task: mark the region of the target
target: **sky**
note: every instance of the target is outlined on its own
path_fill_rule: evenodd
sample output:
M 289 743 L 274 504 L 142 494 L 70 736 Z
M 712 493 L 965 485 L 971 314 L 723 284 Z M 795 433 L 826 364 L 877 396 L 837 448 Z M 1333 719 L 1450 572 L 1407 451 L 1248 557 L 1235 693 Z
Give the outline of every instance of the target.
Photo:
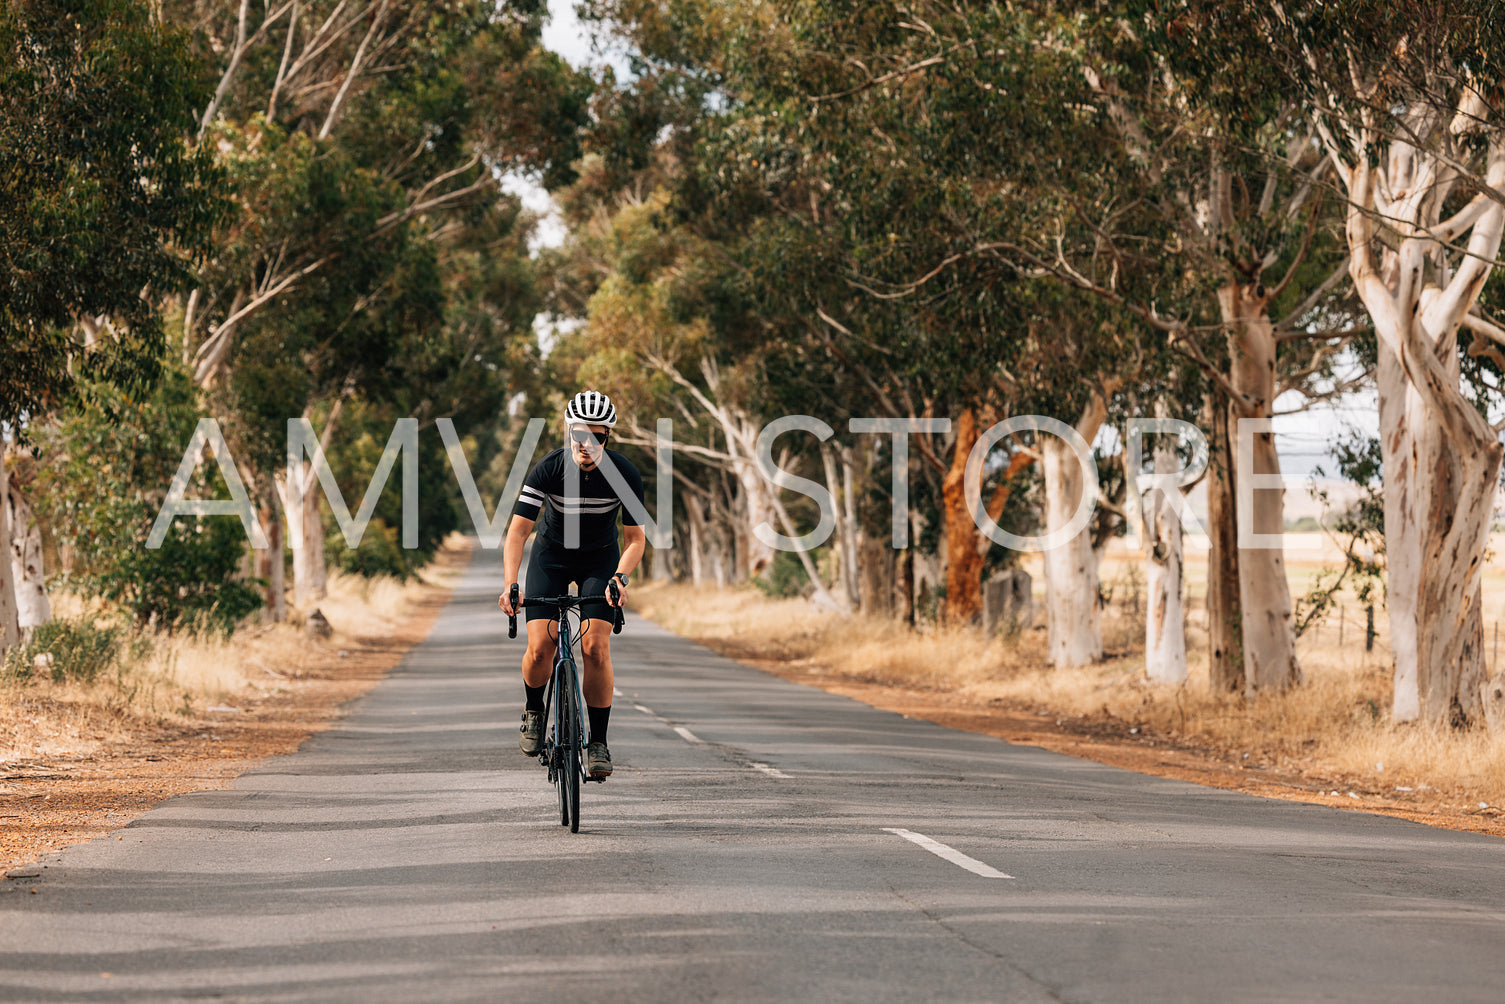
M 1354 429 L 1375 437 L 1378 432 L 1377 404 L 1373 391 L 1367 391 L 1336 402 L 1320 404 L 1302 412 L 1281 416 L 1277 413 L 1301 407 L 1298 395 L 1287 395 L 1277 401 L 1274 425 L 1283 471 L 1291 490 L 1303 491 L 1318 467 L 1326 466 L 1328 479 L 1336 478 L 1331 449 L 1333 442 L 1348 438 Z M 621 52 L 595 52 L 588 27 L 575 16 L 574 0 L 549 0 L 550 21 L 543 30 L 543 44 L 577 68 L 606 62 L 615 67 L 619 80 L 629 75 L 626 60 Z M 550 196 L 533 180 L 514 175 L 503 178 L 503 188 L 520 196 L 525 207 L 540 215 L 538 230 L 530 244 L 530 250 L 558 246 L 564 239 L 566 230 Z M 540 337 L 553 336 L 540 329 Z
M 593 51 L 589 28 L 576 17 L 573 0 L 549 0 L 550 19 L 543 29 L 542 38 L 545 47 L 558 54 L 577 69 L 591 65 L 609 64 L 615 67 L 619 80 L 627 76 L 627 62 L 620 52 L 607 51 L 602 53 Z M 539 225 L 530 245 L 530 251 L 561 245 L 567 232 L 550 196 L 535 180 L 510 173 L 502 178 L 502 189 L 519 196 L 525 208 L 540 215 Z

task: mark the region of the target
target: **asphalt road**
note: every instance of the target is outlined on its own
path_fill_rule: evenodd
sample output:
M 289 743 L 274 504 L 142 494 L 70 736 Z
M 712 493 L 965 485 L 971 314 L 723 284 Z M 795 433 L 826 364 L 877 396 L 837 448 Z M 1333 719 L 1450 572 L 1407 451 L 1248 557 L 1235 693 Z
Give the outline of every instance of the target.
M 0 999 L 50 1001 L 223 999 L 360 1001 L 607 1000 L 1502 1000 L 1505 989 L 1505 843 L 1380 817 L 1254 798 L 1136 774 L 904 718 L 743 668 L 636 618 L 615 642 L 619 691 L 611 729 L 616 776 L 582 791 L 582 833 L 562 829 L 543 770 L 515 750 L 520 642 L 508 642 L 496 604 L 501 564 L 493 552 L 481 554 L 427 640 L 332 729 L 239 779 L 234 788 L 175 797 L 112 836 L 50 856 L 40 877 L 0 883 Z

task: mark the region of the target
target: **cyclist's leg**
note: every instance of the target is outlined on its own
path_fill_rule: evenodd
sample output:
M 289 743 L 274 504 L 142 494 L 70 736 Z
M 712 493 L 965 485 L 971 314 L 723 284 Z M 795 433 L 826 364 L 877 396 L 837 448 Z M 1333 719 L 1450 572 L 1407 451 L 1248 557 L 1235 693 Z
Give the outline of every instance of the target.
M 544 727 L 543 717 L 545 692 L 552 672 L 554 625 L 551 610 L 528 607 L 525 611 L 528 645 L 522 660 L 522 673 L 525 691 L 525 706 L 520 727 L 519 747 L 526 755 L 536 755 L 542 747 Z M 559 595 L 565 591 L 564 570 L 537 549 L 529 563 L 525 581 L 524 598 Z
M 523 657 L 522 670 L 525 688 L 542 690 L 546 688 L 552 674 L 553 658 L 556 646 L 555 640 L 556 630 L 554 622 L 542 618 L 527 621 L 528 647 Z
M 612 701 L 614 677 L 610 648 L 611 621 L 594 619 L 586 622 L 581 638 L 581 647 L 584 666 L 583 685 L 587 706 L 591 708 L 610 708 Z
M 611 774 L 611 762 L 606 739 L 613 696 L 614 674 L 610 648 L 613 618 L 610 606 L 602 602 L 582 606 L 583 619 L 581 645 L 583 668 L 583 686 L 590 726 L 590 771 L 593 776 L 602 777 Z M 618 557 L 614 550 L 609 556 L 602 555 L 596 568 L 580 580 L 581 595 L 600 594 L 607 591 L 611 575 L 615 570 Z
M 552 673 L 555 644 L 555 610 L 531 606 L 524 611 L 528 637 L 528 647 L 521 663 L 525 686 L 531 691 L 545 688 Z M 571 580 L 570 569 L 543 547 L 536 544 L 525 574 L 524 598 L 565 595 Z
M 613 669 L 610 651 L 613 617 L 612 609 L 603 601 L 581 604 L 582 625 L 581 649 L 584 665 L 583 686 L 587 707 L 609 709 L 612 703 L 613 685 Z M 590 569 L 582 572 L 579 581 L 580 595 L 598 595 L 607 592 L 619 556 L 614 548 L 607 553 L 596 556 Z

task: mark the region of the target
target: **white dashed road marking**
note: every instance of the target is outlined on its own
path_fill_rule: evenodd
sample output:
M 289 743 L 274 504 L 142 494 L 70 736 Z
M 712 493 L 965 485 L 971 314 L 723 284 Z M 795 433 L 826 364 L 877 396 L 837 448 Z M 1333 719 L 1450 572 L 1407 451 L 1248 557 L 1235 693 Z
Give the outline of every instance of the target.
M 783 779 L 789 779 L 790 775 L 768 765 L 756 762 L 749 762 L 748 766 L 755 770 L 772 777 Z
M 883 828 L 884 831 L 897 835 L 956 865 L 982 877 L 1009 879 L 1013 877 L 931 838 L 902 828 Z
M 634 704 L 633 707 L 640 712 L 670 727 L 675 732 L 687 741 L 694 743 L 703 742 L 687 728 L 673 725 L 647 707 L 640 704 Z
M 635 703 L 631 706 L 636 710 L 668 726 L 683 739 L 691 743 L 704 744 L 704 741 L 697 736 L 686 727 L 673 725 L 648 707 Z M 748 761 L 747 766 L 768 776 L 783 779 L 790 779 L 790 775 L 766 764 Z

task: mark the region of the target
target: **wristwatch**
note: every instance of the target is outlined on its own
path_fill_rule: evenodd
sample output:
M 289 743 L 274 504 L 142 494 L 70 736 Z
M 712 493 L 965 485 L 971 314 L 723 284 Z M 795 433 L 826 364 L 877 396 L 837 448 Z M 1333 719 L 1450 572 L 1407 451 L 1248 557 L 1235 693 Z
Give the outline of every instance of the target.
M 629 584 L 629 578 L 626 573 L 618 572 L 613 574 L 613 578 L 619 580 L 622 587 L 626 588 Z

